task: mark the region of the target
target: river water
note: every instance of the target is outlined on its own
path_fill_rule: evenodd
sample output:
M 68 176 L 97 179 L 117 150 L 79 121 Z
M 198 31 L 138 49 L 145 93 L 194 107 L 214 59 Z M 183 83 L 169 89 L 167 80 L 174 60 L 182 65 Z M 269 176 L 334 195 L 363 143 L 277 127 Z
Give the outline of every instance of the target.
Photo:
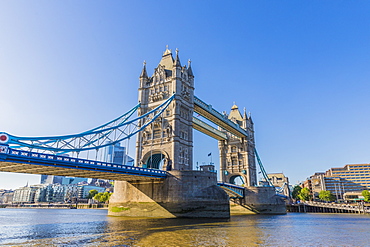
M 77 209 L 0 209 L 0 246 L 150 246 L 229 246 L 233 247 L 246 246 L 370 246 L 368 235 L 370 231 L 370 216 L 366 215 L 344 214 L 310 214 L 290 213 L 286 215 L 265 216 L 261 215 L 237 216 L 232 216 L 230 220 L 177 219 L 139 218 L 113 217 L 107 216 L 107 210 Z

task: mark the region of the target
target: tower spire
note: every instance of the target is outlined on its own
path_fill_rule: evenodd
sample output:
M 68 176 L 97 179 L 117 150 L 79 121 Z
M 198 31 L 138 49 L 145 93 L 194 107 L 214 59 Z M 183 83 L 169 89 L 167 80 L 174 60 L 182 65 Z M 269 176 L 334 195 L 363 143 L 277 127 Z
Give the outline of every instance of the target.
M 178 67 L 176 66 L 181 66 L 181 65 L 178 54 L 179 52 L 179 51 L 176 47 L 176 56 L 174 64 L 174 66 Z
M 140 78 L 148 78 L 147 72 L 146 69 L 146 61 L 144 60 L 143 64 L 143 68 L 141 74 L 140 73 Z
M 188 75 L 192 77 L 194 77 L 191 66 L 191 61 L 189 58 L 188 63 Z

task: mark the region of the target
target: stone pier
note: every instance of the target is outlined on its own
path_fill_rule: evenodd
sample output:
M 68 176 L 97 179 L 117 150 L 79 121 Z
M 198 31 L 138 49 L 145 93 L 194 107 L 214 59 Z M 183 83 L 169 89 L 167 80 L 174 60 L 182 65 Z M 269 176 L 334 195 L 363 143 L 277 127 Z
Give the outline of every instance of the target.
M 230 213 L 229 198 L 223 190 L 217 186 L 217 174 L 213 172 L 203 171 L 177 171 L 168 171 L 168 177 L 163 180 L 141 181 L 133 181 L 129 182 L 123 181 L 116 181 L 113 194 L 110 201 L 108 214 L 112 216 L 160 217 L 171 218 L 178 217 L 201 218 L 230 218 Z
M 241 214 L 286 214 L 286 204 L 284 200 L 280 197 L 276 195 L 275 188 L 273 187 L 245 187 L 245 198 L 239 199 L 230 199 L 230 208 L 231 214 L 236 214 L 234 215 Z

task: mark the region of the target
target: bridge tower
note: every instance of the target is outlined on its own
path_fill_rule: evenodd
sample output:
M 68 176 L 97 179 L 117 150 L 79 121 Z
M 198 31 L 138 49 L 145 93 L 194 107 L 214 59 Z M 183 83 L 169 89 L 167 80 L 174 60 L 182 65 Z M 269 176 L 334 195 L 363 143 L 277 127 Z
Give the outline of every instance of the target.
M 140 107 L 137 115 L 141 116 L 150 111 L 174 95 L 174 98 L 160 117 L 138 134 L 136 146 L 136 165 L 142 167 L 167 170 L 165 179 L 156 180 L 148 177 L 146 181 L 132 180 L 115 182 L 114 191 L 109 203 L 109 214 L 119 216 L 180 217 L 197 217 L 226 218 L 230 217 L 229 199 L 227 195 L 217 184 L 217 174 L 210 171 L 192 171 L 193 138 L 192 133 L 193 124 L 192 120 L 194 108 L 194 78 L 190 63 L 186 66 L 181 66 L 177 49 L 175 59 L 168 47 L 163 54 L 159 65 L 155 68 L 152 77 L 148 76 L 145 63 L 140 76 L 139 97 Z
M 247 131 L 248 135 L 242 138 L 234 136 L 230 133 L 227 133 L 229 139 L 225 140 L 219 141 L 220 158 L 220 165 L 222 177 L 222 181 L 224 182 L 233 184 L 239 179 L 241 180 L 244 186 L 256 186 L 257 184 L 255 153 L 254 128 L 252 119 L 250 115 L 248 117 L 245 110 L 243 116 L 240 112 L 237 105 L 233 105 L 230 113 L 227 118 L 240 126 Z
M 175 97 L 162 116 L 144 130 L 138 134 L 136 146 L 137 153 L 136 155 L 137 165 L 142 167 L 159 169 L 164 170 L 192 170 L 192 155 L 193 149 L 192 120 L 194 104 L 194 78 L 190 63 L 186 66 L 181 66 L 177 49 L 175 60 L 171 51 L 167 47 L 159 63 L 151 77 L 148 76 L 145 62 L 140 76 L 139 99 L 141 105 L 139 111 L 139 116 L 151 111 L 175 93 Z

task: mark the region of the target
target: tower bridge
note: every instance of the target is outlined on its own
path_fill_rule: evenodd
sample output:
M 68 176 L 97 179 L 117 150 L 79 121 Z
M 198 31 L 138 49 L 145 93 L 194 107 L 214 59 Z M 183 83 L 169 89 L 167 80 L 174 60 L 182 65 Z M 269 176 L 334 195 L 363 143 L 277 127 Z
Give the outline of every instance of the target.
M 233 106 L 229 114 L 221 113 L 194 95 L 194 77 L 190 61 L 187 65 L 181 65 L 178 52 L 173 56 L 172 51 L 167 48 L 153 74 L 149 78 L 145 62 L 140 76 L 139 97 L 140 103 L 121 116 L 103 125 L 78 134 L 48 137 L 17 137 L 4 132 L 0 133 L 0 171 L 67 176 L 76 176 L 116 180 L 114 193 L 111 197 L 109 215 L 177 217 L 213 217 L 226 218 L 230 216 L 229 196 L 233 199 L 234 207 L 239 206 L 240 212 L 247 208 L 247 212 L 284 213 L 286 208 L 276 195 L 273 187 L 257 188 L 257 173 L 254 134 L 254 126 L 251 116 L 241 114 L 237 106 Z M 220 162 L 221 182 L 217 183 L 217 174 L 210 171 L 193 171 L 193 128 L 217 140 L 220 152 Z M 136 136 L 136 163 L 134 167 L 109 163 L 99 160 L 103 148 L 129 139 Z M 82 152 L 93 152 L 96 158 L 84 159 L 78 157 Z M 194 116 L 194 112 L 206 119 L 217 127 L 211 125 Z M 243 186 L 236 186 L 235 182 L 238 177 L 243 181 Z M 66 153 L 73 154 L 76 157 L 66 157 Z M 262 172 L 264 170 L 257 155 Z M 245 205 L 254 205 L 251 209 Z

